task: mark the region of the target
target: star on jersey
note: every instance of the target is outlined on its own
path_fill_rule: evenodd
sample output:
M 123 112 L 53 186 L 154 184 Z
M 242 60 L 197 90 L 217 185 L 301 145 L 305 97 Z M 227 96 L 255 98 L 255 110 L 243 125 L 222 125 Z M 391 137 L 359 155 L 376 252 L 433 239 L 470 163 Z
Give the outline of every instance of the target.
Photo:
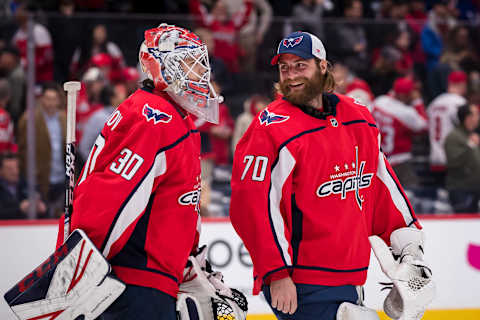
M 334 168 L 336 172 L 340 171 L 340 168 L 337 164 Z
M 259 116 L 259 120 L 262 126 L 263 125 L 265 124 L 267 126 L 271 124 L 278 123 L 280 123 L 288 120 L 290 116 L 285 116 L 276 114 L 265 109 Z
M 153 119 L 155 125 L 156 124 L 160 122 L 165 123 L 171 122 L 172 116 L 159 110 L 155 109 L 151 107 L 146 103 L 143 108 L 142 113 L 145 117 L 147 120 L 147 122 Z

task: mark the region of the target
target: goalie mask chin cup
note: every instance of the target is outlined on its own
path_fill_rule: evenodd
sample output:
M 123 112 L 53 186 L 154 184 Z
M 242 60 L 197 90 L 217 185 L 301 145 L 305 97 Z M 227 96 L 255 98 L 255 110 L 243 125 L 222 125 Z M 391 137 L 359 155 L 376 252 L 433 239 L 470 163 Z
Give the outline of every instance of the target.
M 143 72 L 153 81 L 156 89 L 162 91 L 166 91 L 171 98 L 189 112 L 209 122 L 218 123 L 219 114 L 218 110 L 221 97 L 217 95 L 210 82 L 211 74 L 207 48 L 195 34 L 183 28 L 163 23 L 158 27 L 145 31 L 145 39 L 140 48 L 139 59 Z

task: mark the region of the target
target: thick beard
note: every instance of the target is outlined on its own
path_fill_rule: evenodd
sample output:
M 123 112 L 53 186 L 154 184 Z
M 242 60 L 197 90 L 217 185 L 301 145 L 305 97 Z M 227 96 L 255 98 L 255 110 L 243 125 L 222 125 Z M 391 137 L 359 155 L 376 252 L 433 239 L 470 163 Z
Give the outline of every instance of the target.
M 309 79 L 305 77 L 301 77 L 291 80 L 284 80 L 279 83 L 281 91 L 286 99 L 293 104 L 303 106 L 309 105 L 312 100 L 323 93 L 323 88 L 325 76 L 318 69 L 313 76 Z M 293 82 L 297 82 L 299 80 L 304 83 L 304 89 L 299 92 L 294 92 L 290 89 L 289 84 Z

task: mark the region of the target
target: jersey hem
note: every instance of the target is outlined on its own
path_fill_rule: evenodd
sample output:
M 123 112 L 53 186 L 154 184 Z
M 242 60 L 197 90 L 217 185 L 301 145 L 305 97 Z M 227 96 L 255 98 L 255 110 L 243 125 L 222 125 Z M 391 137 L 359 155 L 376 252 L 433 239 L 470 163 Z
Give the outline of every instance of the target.
M 140 286 L 145 287 L 153 288 L 165 293 L 177 299 L 178 289 L 178 283 L 173 280 L 171 275 L 150 271 L 146 271 L 133 268 L 118 266 L 112 266 L 114 272 L 117 277 L 121 280 L 127 284 Z

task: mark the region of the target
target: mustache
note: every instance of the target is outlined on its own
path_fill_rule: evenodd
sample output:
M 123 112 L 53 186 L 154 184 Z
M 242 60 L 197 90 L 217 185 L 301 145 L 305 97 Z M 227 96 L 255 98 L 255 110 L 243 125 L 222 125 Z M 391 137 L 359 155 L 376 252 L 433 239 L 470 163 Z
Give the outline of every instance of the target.
M 298 78 L 291 79 L 287 79 L 283 81 L 282 81 L 285 85 L 289 85 L 293 83 L 300 82 L 298 81 L 305 83 L 307 83 L 309 81 L 308 78 L 304 77 L 296 77 Z

